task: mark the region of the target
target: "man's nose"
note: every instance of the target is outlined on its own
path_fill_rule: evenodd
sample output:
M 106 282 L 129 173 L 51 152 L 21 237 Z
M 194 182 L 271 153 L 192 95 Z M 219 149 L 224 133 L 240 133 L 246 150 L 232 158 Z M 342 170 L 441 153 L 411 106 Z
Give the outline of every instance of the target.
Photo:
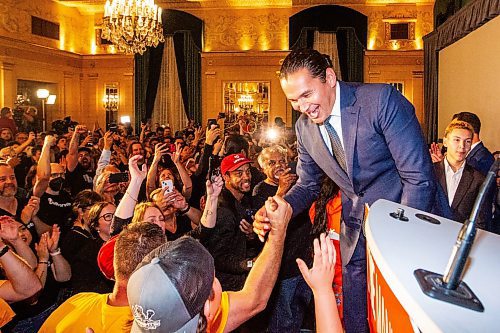
M 303 100 L 299 100 L 299 111 L 301 112 L 305 112 L 307 111 L 309 107 L 309 103 L 307 103 L 307 102 Z

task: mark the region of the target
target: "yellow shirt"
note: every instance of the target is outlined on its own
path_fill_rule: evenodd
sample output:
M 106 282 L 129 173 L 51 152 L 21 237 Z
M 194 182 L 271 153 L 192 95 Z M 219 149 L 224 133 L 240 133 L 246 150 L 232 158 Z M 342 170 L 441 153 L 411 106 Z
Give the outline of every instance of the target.
M 111 306 L 107 304 L 108 294 L 86 293 L 79 293 L 66 301 L 55 310 L 44 323 L 38 333 L 48 332 L 52 333 L 69 332 L 84 332 L 87 327 L 92 328 L 95 333 L 114 332 L 130 332 L 133 319 L 129 306 Z
M 229 309 L 229 301 L 227 292 L 222 292 L 220 306 L 216 313 L 212 322 L 209 326 L 207 330 L 208 333 L 222 333 L 226 326 L 228 317 Z
M 6 301 L 0 298 L 0 328 L 7 324 L 15 315 L 15 314 L 11 308 Z M 2 284 L 4 283 L 0 283 L 0 285 Z

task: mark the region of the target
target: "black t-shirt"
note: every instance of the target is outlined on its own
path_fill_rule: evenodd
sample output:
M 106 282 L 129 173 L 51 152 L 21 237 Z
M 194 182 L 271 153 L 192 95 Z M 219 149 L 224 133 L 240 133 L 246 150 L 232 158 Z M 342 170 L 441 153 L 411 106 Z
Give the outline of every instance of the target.
M 81 292 L 85 292 L 108 293 L 112 291 L 113 285 L 111 281 L 106 279 L 99 269 L 97 262 L 97 254 L 104 242 L 100 237 L 96 237 L 86 230 L 76 226 L 71 229 L 61 241 L 60 246 L 62 254 L 71 266 L 72 277 L 69 284 L 73 294 Z
M 69 185 L 71 190 L 71 194 L 73 197 L 81 191 L 87 189 L 93 189 L 93 179 L 95 175 L 95 172 L 86 170 L 78 163 L 76 167 L 73 172 L 67 171 L 66 174 L 66 179 Z
M 35 161 L 30 157 L 29 157 L 24 154 L 23 154 L 21 155 L 20 156 L 20 164 L 17 165 L 14 169 L 15 174 L 18 186 L 18 187 L 27 188 L 31 187 L 31 184 L 26 185 L 26 177 L 28 173 L 28 172 L 33 165 L 35 165 Z
M 53 195 L 48 193 L 43 194 L 40 199 L 40 207 L 39 211 L 37 215 L 42 221 L 48 225 L 58 224 L 62 231 L 68 231 L 71 227 L 72 223 L 71 219 L 72 205 L 73 200 L 72 200 L 70 194 L 63 190 L 57 195 Z
M 170 231 L 166 230 L 165 231 L 166 236 L 168 241 L 172 241 L 177 239 L 186 234 L 192 230 L 191 222 L 189 218 L 185 216 L 177 216 L 176 220 L 177 228 L 175 233 L 171 233 Z
M 297 257 L 304 260 L 309 267 L 312 262 L 312 236 L 310 235 L 312 225 L 309 218 L 307 210 L 290 220 L 287 230 L 284 247 L 282 262 L 278 279 L 280 280 L 289 278 L 300 275 L 300 271 L 295 261 Z M 253 194 L 253 198 L 254 207 L 258 209 L 263 206 L 268 197 L 274 196 L 278 190 L 278 186 L 271 185 L 262 180 L 254 189 Z

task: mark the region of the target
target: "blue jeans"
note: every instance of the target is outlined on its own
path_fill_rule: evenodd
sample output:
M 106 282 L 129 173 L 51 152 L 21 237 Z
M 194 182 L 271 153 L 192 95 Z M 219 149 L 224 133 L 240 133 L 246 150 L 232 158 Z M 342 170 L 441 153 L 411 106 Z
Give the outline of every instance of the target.
M 40 328 L 45 321 L 50 315 L 57 307 L 57 304 L 53 304 L 53 305 L 37 315 L 36 316 L 19 321 L 13 329 L 12 327 L 11 333 L 32 333 L 30 332 L 37 333 Z
M 277 283 L 278 293 L 277 293 L 275 302 L 271 312 L 269 323 L 268 332 L 275 333 L 280 333 L 285 332 L 289 333 L 300 332 L 304 316 L 311 301 L 313 293 L 301 275 L 295 277 L 289 278 Z

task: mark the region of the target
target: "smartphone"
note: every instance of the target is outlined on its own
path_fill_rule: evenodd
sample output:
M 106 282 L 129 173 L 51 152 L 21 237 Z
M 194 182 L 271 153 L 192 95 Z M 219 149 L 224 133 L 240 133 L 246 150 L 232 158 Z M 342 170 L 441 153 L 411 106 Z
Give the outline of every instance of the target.
M 169 179 L 165 180 L 164 179 L 161 183 L 162 187 L 165 191 L 164 194 L 171 193 L 173 192 L 173 181 Z
M 169 152 L 174 153 L 176 152 L 176 146 L 173 142 L 172 144 L 170 144 L 169 148 Z
M 224 119 L 226 117 L 226 113 L 225 112 L 221 112 L 218 114 L 218 118 L 220 119 Z
M 216 119 L 210 118 L 212 119 L 208 119 L 208 122 L 207 127 L 210 129 L 216 128 L 219 127 L 219 126 Z
M 216 177 L 221 175 L 221 172 L 220 167 L 217 167 L 210 170 L 210 180 L 212 183 L 216 181 L 215 180 Z
M 119 183 L 128 182 L 129 180 L 129 175 L 127 172 L 124 172 L 120 173 L 116 173 L 110 174 L 109 179 L 109 183 Z
M 296 172 L 297 162 L 295 161 L 293 161 L 289 163 L 288 166 L 291 170 L 290 171 L 291 174 L 296 174 Z

